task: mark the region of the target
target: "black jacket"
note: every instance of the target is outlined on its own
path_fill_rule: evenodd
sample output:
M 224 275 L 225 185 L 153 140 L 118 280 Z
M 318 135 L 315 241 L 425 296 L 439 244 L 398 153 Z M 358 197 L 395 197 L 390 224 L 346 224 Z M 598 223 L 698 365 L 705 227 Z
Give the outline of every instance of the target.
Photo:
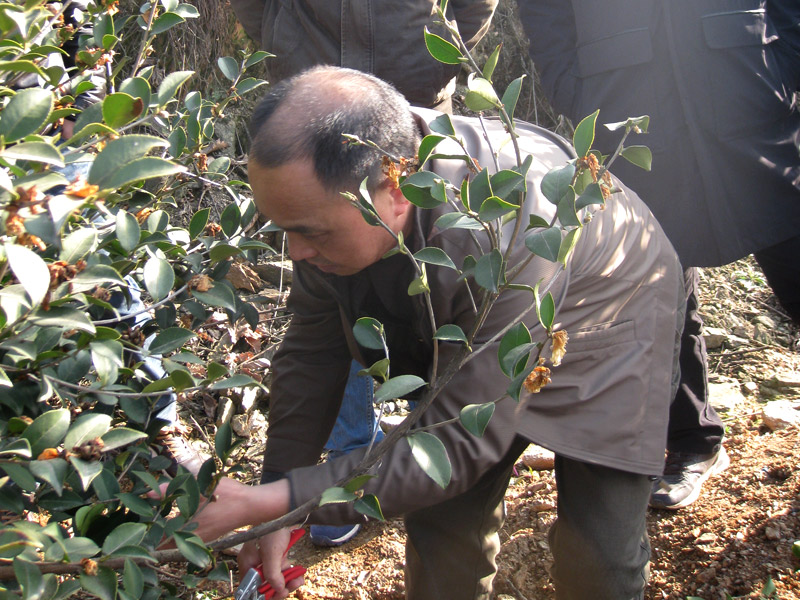
M 800 235 L 800 117 L 794 96 L 800 84 L 800 2 L 793 0 L 622 0 L 598 3 L 588 0 L 521 0 L 521 18 L 531 41 L 530 51 L 554 107 L 575 121 L 600 108 L 599 122 L 606 123 L 646 114 L 651 116 L 650 134 L 629 138 L 628 144 L 646 144 L 653 152 L 653 170 L 649 174 L 620 159 L 612 170 L 649 205 L 679 253 L 684 266 L 718 266 Z M 598 131 L 600 146 L 606 153 L 614 149 L 617 138 L 600 127 Z

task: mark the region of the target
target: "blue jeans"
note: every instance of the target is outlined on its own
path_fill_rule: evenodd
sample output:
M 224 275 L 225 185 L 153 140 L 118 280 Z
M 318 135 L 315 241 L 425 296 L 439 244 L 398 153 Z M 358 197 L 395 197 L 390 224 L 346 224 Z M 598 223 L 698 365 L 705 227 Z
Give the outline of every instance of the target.
M 373 405 L 373 384 L 371 376 L 359 376 L 358 372 L 363 368 L 358 362 L 352 361 L 349 375 L 338 416 L 326 445 L 325 449 L 334 454 L 344 454 L 354 449 L 368 445 L 377 426 Z M 384 437 L 383 433 L 379 428 L 376 437 L 376 443 Z

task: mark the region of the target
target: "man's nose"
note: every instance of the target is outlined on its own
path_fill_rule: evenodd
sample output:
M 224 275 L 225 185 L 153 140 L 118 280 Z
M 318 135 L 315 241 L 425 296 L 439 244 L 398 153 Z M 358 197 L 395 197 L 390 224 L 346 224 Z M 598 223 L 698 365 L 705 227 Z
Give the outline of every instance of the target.
M 286 233 L 289 253 L 292 260 L 297 261 L 307 260 L 314 257 L 318 254 L 311 244 L 305 241 L 301 235 L 293 233 Z

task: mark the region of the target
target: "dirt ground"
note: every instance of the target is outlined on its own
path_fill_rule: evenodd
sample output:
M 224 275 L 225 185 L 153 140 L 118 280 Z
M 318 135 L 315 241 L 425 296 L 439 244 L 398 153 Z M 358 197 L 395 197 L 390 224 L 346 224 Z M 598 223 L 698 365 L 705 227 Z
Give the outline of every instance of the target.
M 726 447 L 732 463 L 724 473 L 708 481 L 698 502 L 680 511 L 649 511 L 648 526 L 653 550 L 647 599 L 684 599 L 692 595 L 705 600 L 725 600 L 726 596 L 760 599 L 763 588 L 771 580 L 776 591 L 769 598 L 800 599 L 800 560 L 792 554 L 792 543 L 800 539 L 800 438 L 796 427 L 770 431 L 761 418 L 767 402 L 783 399 L 800 408 L 800 333 L 781 313 L 755 264 L 750 260 L 702 272 L 702 305 L 708 331 L 727 336 L 721 347 L 708 351 L 713 404 L 719 409 L 727 428 Z M 401 521 L 368 523 L 354 540 L 337 549 L 318 549 L 303 538 L 293 550 L 292 560 L 309 568 L 305 585 L 292 596 L 302 600 L 392 600 L 404 597 L 403 569 L 405 535 Z M 555 518 L 556 494 L 552 471 L 530 469 L 520 463 L 506 497 L 508 517 L 501 534 L 502 545 L 495 587 L 497 600 L 543 600 L 555 597 L 548 569 L 552 561 L 546 533 Z M 260 452 L 263 447 L 263 427 L 254 426 L 239 458 L 250 467 L 244 478 L 256 477 Z M 216 592 L 227 598 L 232 589 L 225 585 Z M 205 411 L 210 415 L 215 409 L 206 397 Z M 233 568 L 236 561 L 221 555 Z

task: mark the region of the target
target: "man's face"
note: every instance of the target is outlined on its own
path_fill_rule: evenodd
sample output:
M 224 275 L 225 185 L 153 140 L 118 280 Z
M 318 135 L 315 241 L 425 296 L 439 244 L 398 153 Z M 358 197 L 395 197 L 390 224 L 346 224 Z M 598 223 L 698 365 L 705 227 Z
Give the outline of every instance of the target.
M 383 255 L 395 246 L 394 238 L 382 227 L 371 226 L 365 222 L 359 210 L 336 190 L 325 189 L 316 176 L 310 160 L 299 160 L 274 168 L 264 168 L 252 161 L 249 166 L 249 180 L 252 187 L 256 204 L 262 214 L 286 232 L 290 257 L 296 261 L 306 261 L 324 272 L 339 275 L 352 275 L 381 259 Z M 410 227 L 411 208 L 399 192 L 388 187 L 381 187 L 372 198 L 379 215 L 396 232 Z

